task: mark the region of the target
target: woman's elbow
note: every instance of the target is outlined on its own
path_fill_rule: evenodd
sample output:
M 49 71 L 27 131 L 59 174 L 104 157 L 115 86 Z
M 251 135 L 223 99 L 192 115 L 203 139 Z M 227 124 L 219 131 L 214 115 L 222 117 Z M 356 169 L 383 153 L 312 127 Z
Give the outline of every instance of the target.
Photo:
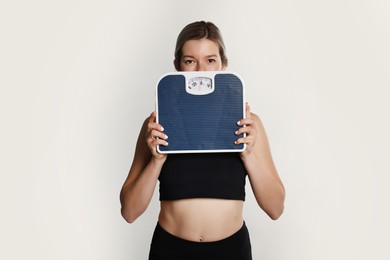
M 283 214 L 284 210 L 285 193 L 283 192 L 282 196 L 281 196 L 276 200 L 275 200 L 272 202 L 267 204 L 263 209 L 266 213 L 272 220 L 276 220 L 279 219 L 282 214 Z
M 276 220 L 279 219 L 282 214 L 283 214 L 284 210 L 284 205 L 281 206 L 276 209 L 270 210 L 267 214 L 272 220 Z
M 122 206 L 121 210 L 121 214 L 124 219 L 130 224 L 134 222 L 138 217 L 140 215 L 132 214 L 131 211 L 127 210 L 125 210 Z

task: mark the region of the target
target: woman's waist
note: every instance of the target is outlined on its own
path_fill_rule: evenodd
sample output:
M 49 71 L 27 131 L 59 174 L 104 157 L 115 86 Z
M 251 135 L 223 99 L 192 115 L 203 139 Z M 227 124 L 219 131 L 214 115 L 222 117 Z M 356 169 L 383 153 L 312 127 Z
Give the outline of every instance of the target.
M 232 200 L 201 198 L 196 198 L 194 199 L 186 199 L 170 201 L 161 201 L 161 209 L 159 217 L 159 223 L 166 231 L 180 238 L 192 241 L 204 242 L 217 241 L 225 238 L 237 232 L 243 226 L 243 201 L 239 200 Z

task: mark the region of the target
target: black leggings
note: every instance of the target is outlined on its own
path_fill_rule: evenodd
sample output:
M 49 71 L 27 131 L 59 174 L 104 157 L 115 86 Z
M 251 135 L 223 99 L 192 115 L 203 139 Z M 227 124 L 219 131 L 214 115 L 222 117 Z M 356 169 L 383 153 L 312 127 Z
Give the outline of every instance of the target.
M 213 242 L 195 242 L 182 239 L 171 234 L 166 231 L 157 223 L 153 236 L 149 256 L 149 260 L 220 260 L 252 260 L 250 239 L 248 230 L 244 222 L 241 229 L 234 234 L 224 239 Z

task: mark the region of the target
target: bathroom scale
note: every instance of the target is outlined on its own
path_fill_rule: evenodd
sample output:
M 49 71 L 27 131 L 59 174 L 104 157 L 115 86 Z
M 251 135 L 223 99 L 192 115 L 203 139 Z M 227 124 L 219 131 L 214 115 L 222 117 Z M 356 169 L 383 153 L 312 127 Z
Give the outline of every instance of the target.
M 159 153 L 199 153 L 222 152 L 240 152 L 245 150 L 245 144 L 236 144 L 233 142 L 244 135 L 236 135 L 235 131 L 241 127 L 237 125 L 237 121 L 245 117 L 244 84 L 241 78 L 238 74 L 232 72 L 218 71 L 197 71 L 195 72 L 174 72 L 163 75 L 158 82 L 156 88 L 156 122 L 160 124 L 164 127 L 164 132 L 168 137 L 168 146 L 158 145 L 157 149 Z

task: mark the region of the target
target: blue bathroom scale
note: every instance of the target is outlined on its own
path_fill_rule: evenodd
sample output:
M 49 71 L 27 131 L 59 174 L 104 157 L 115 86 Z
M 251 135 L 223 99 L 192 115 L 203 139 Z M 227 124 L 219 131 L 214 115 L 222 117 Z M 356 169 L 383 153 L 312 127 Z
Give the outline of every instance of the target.
M 157 149 L 159 153 L 188 153 L 233 152 L 242 152 L 245 148 L 245 144 L 236 144 L 233 142 L 244 135 L 236 135 L 235 132 L 239 127 L 236 122 L 245 117 L 244 86 L 240 76 L 232 72 L 218 71 L 198 71 L 196 72 L 176 72 L 163 75 L 157 84 L 156 91 L 156 111 L 157 113 L 156 122 L 161 124 L 164 128 L 164 133 L 168 135 L 168 146 L 159 145 Z

